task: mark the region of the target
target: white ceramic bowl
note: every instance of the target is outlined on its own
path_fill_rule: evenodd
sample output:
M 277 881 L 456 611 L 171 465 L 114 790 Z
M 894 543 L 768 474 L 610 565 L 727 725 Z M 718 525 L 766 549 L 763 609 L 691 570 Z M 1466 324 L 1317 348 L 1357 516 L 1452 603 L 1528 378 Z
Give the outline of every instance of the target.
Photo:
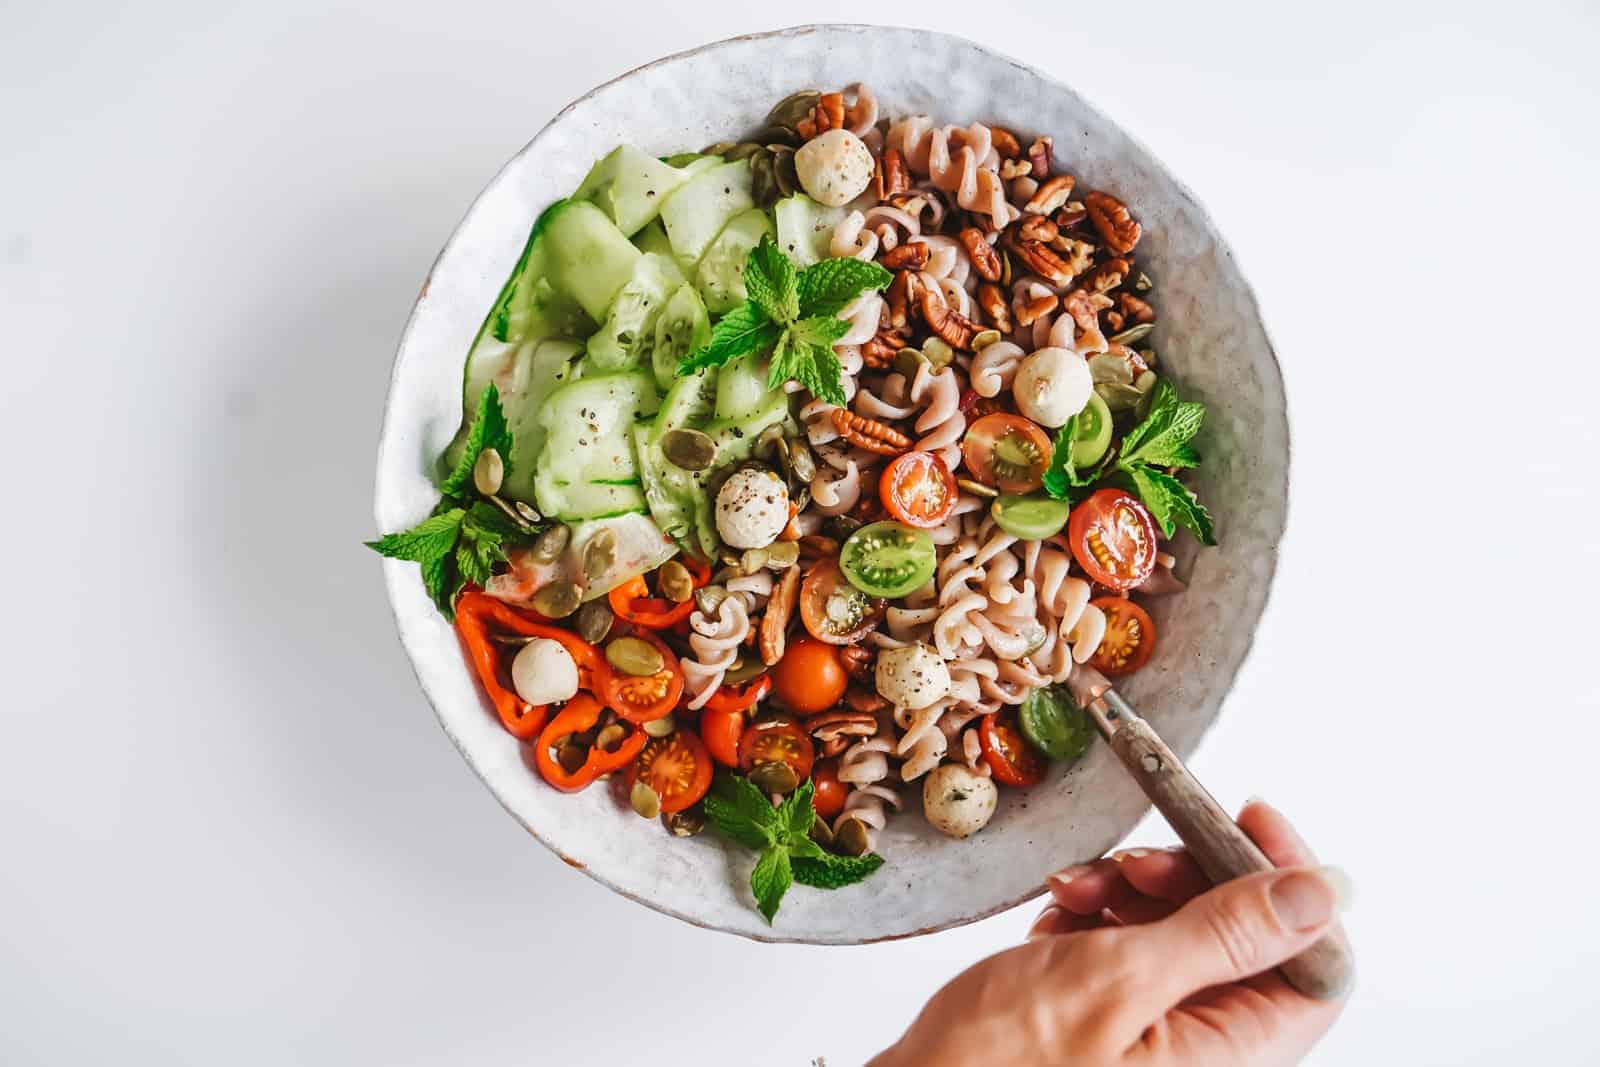
M 574 188 L 593 161 L 623 141 L 663 155 L 731 138 L 757 125 L 772 104 L 796 89 L 869 82 L 889 115 L 926 111 L 942 122 L 994 121 L 1020 133 L 1051 133 L 1059 166 L 1123 199 L 1145 226 L 1138 259 L 1157 283 L 1158 352 L 1183 393 L 1208 404 L 1197 489 L 1216 518 L 1220 547 L 1201 551 L 1182 536 L 1190 591 L 1154 606 L 1162 641 L 1151 664 L 1123 688 L 1179 753 L 1188 755 L 1215 716 L 1247 653 L 1268 594 L 1287 508 L 1288 435 L 1281 375 L 1250 289 L 1203 208 L 1147 150 L 1058 81 L 962 39 L 907 29 L 820 25 L 725 41 L 655 62 L 593 90 L 562 111 L 491 181 L 444 248 L 421 291 L 396 359 L 379 454 L 375 514 L 381 530 L 402 529 L 424 516 L 437 498 L 429 473 L 461 419 L 460 386 L 464 354 L 542 208 Z M 919 816 L 919 788 L 905 789 L 910 811 L 892 820 L 878 847 L 888 864 L 863 884 L 830 893 L 796 886 L 770 928 L 753 908 L 747 884 L 752 856 L 709 835 L 679 841 L 632 814 L 604 787 L 564 796 L 539 781 L 521 745 L 502 730 L 475 682 L 452 630 L 429 604 L 414 565 L 387 562 L 386 577 L 402 641 L 445 731 L 508 811 L 563 860 L 630 898 L 690 922 L 759 939 L 841 944 L 916 935 L 976 920 L 1036 896 L 1048 871 L 1100 856 L 1135 826 L 1147 804 L 1105 747 L 1029 792 L 1007 790 L 988 829 L 959 842 L 932 832 Z

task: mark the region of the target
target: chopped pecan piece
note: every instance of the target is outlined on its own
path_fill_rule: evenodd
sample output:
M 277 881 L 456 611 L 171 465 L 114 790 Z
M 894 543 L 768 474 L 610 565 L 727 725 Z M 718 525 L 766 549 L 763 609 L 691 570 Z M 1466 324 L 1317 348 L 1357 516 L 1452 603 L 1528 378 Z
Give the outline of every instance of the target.
M 1102 293 L 1094 293 L 1080 287 L 1074 289 L 1063 298 L 1063 309 L 1073 320 L 1080 336 L 1075 340 L 1075 348 L 1080 352 L 1104 352 L 1109 346 L 1099 326 L 1099 313 L 1112 306 L 1111 298 Z
M 906 346 L 907 342 L 897 334 L 887 331 L 881 331 L 861 346 L 861 351 L 864 364 L 872 369 L 882 369 L 891 366 L 897 352 Z
M 1003 334 L 1009 334 L 1012 330 L 1011 316 L 1004 294 L 998 285 L 990 283 L 979 284 L 976 295 L 977 302 L 986 322 Z
M 1054 293 L 1047 293 L 1019 302 L 1016 311 L 1016 324 L 1024 328 L 1030 326 L 1041 317 L 1055 311 L 1059 305 L 1059 299 Z
M 872 677 L 874 655 L 871 649 L 861 644 L 841 646 L 838 651 L 840 661 L 846 672 L 853 679 L 859 680 Z
M 817 103 L 813 116 L 817 134 L 833 129 L 843 128 L 844 124 L 845 108 L 843 94 L 838 92 L 823 94 Z
M 884 455 L 897 456 L 909 450 L 912 443 L 910 438 L 881 422 L 851 412 L 844 408 L 836 408 L 830 416 L 835 431 L 851 444 L 862 449 Z
M 1003 127 L 995 126 L 989 126 L 993 147 L 1003 160 L 1016 159 L 1022 155 L 1022 151 L 1019 141 L 1013 133 Z
M 809 559 L 827 558 L 837 556 L 840 549 L 839 541 L 818 533 L 802 537 L 799 542 L 802 556 Z
M 1064 256 L 1068 267 L 1075 277 L 1089 268 L 1093 262 L 1095 247 L 1090 243 L 1062 235 L 1051 243 L 1053 248 Z
M 1124 292 L 1118 295 L 1117 299 L 1120 310 L 1130 324 L 1152 323 L 1157 319 L 1153 308 L 1146 302 L 1130 293 Z
M 889 708 L 887 699 L 878 694 L 875 689 L 850 686 L 846 693 L 845 702 L 849 707 L 859 712 L 876 713 Z
M 1022 209 L 1028 213 L 1047 216 L 1064 206 L 1067 202 L 1075 185 L 1075 179 L 1070 175 L 1063 174 L 1050 178 L 1042 183 Z
M 884 152 L 880 160 L 883 188 L 880 199 L 901 195 L 909 191 L 911 187 L 911 183 L 906 163 L 902 154 L 898 149 L 890 148 Z
M 1124 320 L 1123 314 L 1114 308 L 1105 312 L 1104 319 L 1106 325 L 1112 333 L 1120 332 L 1122 328 Z
M 1062 287 L 1069 285 L 1076 273 L 1068 262 L 1061 257 L 1047 245 L 1039 242 L 1017 241 L 1012 248 L 1029 270 L 1043 278 L 1053 286 Z
M 1032 163 L 1025 159 L 1002 160 L 999 170 L 999 174 L 1002 179 L 1008 181 L 1025 176 L 1032 176 Z
M 843 742 L 847 745 L 851 740 L 875 736 L 880 731 L 877 716 L 874 712 L 842 708 L 838 708 L 813 715 L 806 719 L 804 724 L 806 731 L 825 747 L 834 742 Z
M 961 230 L 958 236 L 961 244 L 966 251 L 973 267 L 981 277 L 991 282 L 998 281 L 1001 274 L 1001 265 L 999 257 L 995 250 L 986 240 L 984 232 L 976 227 L 969 226 Z
M 1036 179 L 1042 181 L 1049 176 L 1052 165 L 1053 140 L 1048 136 L 1042 136 L 1035 139 L 1030 146 L 1028 152 L 1028 158 L 1032 164 L 1032 176 Z
M 1109 194 L 1099 191 L 1093 191 L 1085 195 L 1084 202 L 1090 219 L 1106 244 L 1112 251 L 1124 256 L 1134 250 L 1142 234 L 1142 228 L 1122 202 Z
M 970 351 L 974 339 L 979 330 L 978 326 L 948 306 L 938 291 L 926 286 L 921 286 L 920 307 L 922 315 L 930 330 L 953 348 Z
M 1059 237 L 1059 230 L 1055 223 L 1045 216 L 1039 215 L 1026 215 L 1017 223 L 1016 238 L 1022 240 L 1050 243 Z
M 897 272 L 886 293 L 886 300 L 889 310 L 889 325 L 895 329 L 902 329 L 907 325 L 910 308 L 921 287 L 916 274 L 909 270 L 902 270 Z
M 1118 257 L 1106 260 L 1087 275 L 1082 283 L 1084 287 L 1096 292 L 1108 292 L 1122 285 L 1132 267 L 1127 260 Z
M 1066 230 L 1080 226 L 1087 217 L 1087 210 L 1081 201 L 1070 201 L 1055 213 L 1054 220 L 1060 229 Z
M 758 648 L 762 661 L 769 666 L 775 665 L 782 657 L 785 650 L 787 629 L 797 603 L 800 580 L 800 567 L 790 567 L 784 571 L 769 600 L 761 621 Z
M 910 241 L 886 252 L 880 258 L 881 265 L 890 270 L 920 270 L 926 265 L 930 252 L 929 245 L 924 241 Z

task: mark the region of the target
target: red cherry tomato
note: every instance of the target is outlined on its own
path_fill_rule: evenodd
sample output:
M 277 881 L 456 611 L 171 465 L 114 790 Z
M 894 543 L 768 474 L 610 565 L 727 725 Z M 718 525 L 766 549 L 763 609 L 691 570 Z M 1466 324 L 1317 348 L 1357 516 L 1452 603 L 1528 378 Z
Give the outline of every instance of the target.
M 848 685 L 848 676 L 833 645 L 814 639 L 802 639 L 789 645 L 783 656 L 771 671 L 777 697 L 787 709 L 801 715 L 809 715 L 829 709 L 842 698 Z
M 713 775 L 712 759 L 700 737 L 691 731 L 681 729 L 665 737 L 650 739 L 628 771 L 626 781 L 630 788 L 637 781 L 643 781 L 657 793 L 662 812 L 673 813 L 686 809 L 701 799 L 709 789 Z
M 994 413 L 978 418 L 967 430 L 961 446 L 965 465 L 976 480 L 995 487 L 1006 494 L 1025 494 L 1039 488 L 1051 460 L 1052 448 L 1050 439 L 1038 425 L 1021 416 L 1007 413 Z
M 934 528 L 946 520 L 954 507 L 958 493 L 955 477 L 939 456 L 932 452 L 912 451 L 901 455 L 886 467 L 879 481 L 879 491 L 883 504 L 892 516 L 906 525 L 921 528 Z
M 812 780 L 814 789 L 813 806 L 815 813 L 825 819 L 831 820 L 843 810 L 849 789 L 837 778 L 838 762 L 835 758 L 816 763 L 812 773 Z
M 800 595 L 801 616 L 806 629 L 818 640 L 835 645 L 855 644 L 875 627 L 883 614 L 885 606 L 883 600 L 870 597 L 853 586 L 845 579 L 836 561 L 828 557 L 813 564 L 803 582 Z
M 1150 576 L 1156 564 L 1157 544 L 1155 525 L 1146 507 L 1128 492 L 1102 488 L 1072 508 L 1067 531 L 1072 554 L 1092 580 L 1110 589 L 1121 591 L 1137 586 Z
M 739 744 L 739 765 L 746 773 L 759 764 L 782 762 L 788 765 L 798 781 L 804 781 L 811 774 L 814 758 L 814 747 L 810 735 L 792 719 L 780 717 L 751 723 L 745 730 Z
M 1008 785 L 1026 787 L 1036 785 L 1043 780 L 1048 765 L 1044 757 L 1026 743 L 1019 729 L 1015 712 L 1008 712 L 986 714 L 981 721 L 979 735 L 982 753 L 997 780 Z
M 603 679 L 600 696 L 622 718 L 637 725 L 665 717 L 676 708 L 683 691 L 685 679 L 677 658 L 667 645 L 652 632 L 640 630 L 637 635 L 655 646 L 662 655 L 664 663 L 662 670 L 653 675 L 644 677 L 632 676 L 616 670 L 608 671 Z
M 739 764 L 738 747 L 747 722 L 744 711 L 724 708 L 713 708 L 708 704 L 702 712 L 700 722 L 700 733 L 705 745 L 713 759 L 724 766 L 736 768 Z
M 1127 598 L 1113 596 L 1094 599 L 1090 604 L 1101 609 L 1106 616 L 1107 624 L 1104 637 L 1088 664 L 1110 677 L 1126 676 L 1143 667 L 1153 652 L 1156 642 L 1156 628 L 1149 614 L 1140 606 Z

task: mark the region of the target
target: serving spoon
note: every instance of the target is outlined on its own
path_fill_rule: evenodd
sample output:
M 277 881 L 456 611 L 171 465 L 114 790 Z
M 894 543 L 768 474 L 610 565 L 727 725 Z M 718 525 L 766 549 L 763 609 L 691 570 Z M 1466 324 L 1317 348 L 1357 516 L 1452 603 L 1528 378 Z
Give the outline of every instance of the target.
M 1118 694 L 1104 675 L 1087 665 L 1075 665 L 1066 683 L 1072 696 L 1093 720 L 1097 730 L 1176 833 L 1213 885 L 1250 874 L 1275 869 L 1272 862 L 1232 819 L 1148 723 Z M 1346 945 L 1329 933 L 1278 969 L 1296 990 L 1315 999 L 1334 999 L 1348 990 L 1354 975 L 1353 957 Z

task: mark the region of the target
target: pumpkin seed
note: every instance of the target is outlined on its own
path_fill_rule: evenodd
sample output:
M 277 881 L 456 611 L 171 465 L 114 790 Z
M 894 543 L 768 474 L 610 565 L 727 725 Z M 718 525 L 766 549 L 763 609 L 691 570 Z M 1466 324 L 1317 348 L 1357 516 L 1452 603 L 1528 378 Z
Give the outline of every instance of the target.
M 739 564 L 741 574 L 747 576 L 756 574 L 768 564 L 769 552 L 767 548 L 752 548 L 744 552 Z
M 1131 411 L 1137 406 L 1144 395 L 1131 385 L 1114 382 L 1100 382 L 1095 385 L 1095 390 L 1106 403 L 1111 412 Z
M 781 197 L 782 193 L 776 174 L 776 165 L 773 155 L 764 148 L 758 148 L 750 158 L 752 189 L 752 199 L 755 205 L 764 209 L 772 206 Z
M 1158 380 L 1158 376 L 1152 371 L 1146 370 L 1139 375 L 1133 383 L 1135 388 L 1141 393 L 1147 393 L 1152 389 Z
M 1155 348 L 1147 347 L 1136 351 L 1149 367 L 1155 367 L 1157 360 L 1157 353 Z
M 763 145 L 747 142 L 739 142 L 723 154 L 724 158 L 730 162 L 750 159 L 759 153 L 763 153 Z
M 923 343 L 922 350 L 928 361 L 936 371 L 950 364 L 954 357 L 955 353 L 951 346 L 937 337 L 930 337 Z
M 811 839 L 827 849 L 834 841 L 833 832 L 827 821 L 821 815 L 815 815 L 809 835 Z
M 774 425 L 763 431 L 758 438 L 753 453 L 760 460 L 776 460 L 781 464 L 787 460 L 787 443 L 782 425 Z
M 676 731 L 675 716 L 670 713 L 663 717 L 646 723 L 641 727 L 646 735 L 652 738 L 660 738 L 668 736 Z
M 894 356 L 894 369 L 908 379 L 914 378 L 919 368 L 925 365 L 931 366 L 932 361 L 923 351 L 912 347 L 900 349 Z
M 552 562 L 564 552 L 570 539 L 570 527 L 558 524 L 545 531 L 536 541 L 532 547 L 531 554 L 534 561 L 542 563 Z
M 761 143 L 770 150 L 787 150 L 791 152 L 803 142 L 794 127 L 769 122 L 756 130 L 750 135 L 749 140 Z
M 761 675 L 766 669 L 764 663 L 758 658 L 741 654 L 725 672 L 723 678 L 724 684 L 733 685 L 741 685 Z
M 1153 289 L 1153 282 L 1148 275 L 1141 271 L 1137 275 L 1135 281 L 1135 289 L 1140 292 L 1145 292 Z
M 504 461 L 499 452 L 490 446 L 480 451 L 473 468 L 473 477 L 474 485 L 478 492 L 484 496 L 492 496 L 498 493 L 503 483 L 505 468 Z
M 1126 359 L 1121 356 L 1109 353 L 1094 355 L 1087 361 L 1093 381 L 1097 384 L 1108 383 L 1131 385 L 1133 378 L 1132 371 Z
M 816 477 L 816 466 L 814 458 L 808 447 L 802 442 L 796 440 L 788 443 L 787 448 L 790 472 L 794 480 L 807 486 Z
M 627 729 L 619 723 L 611 723 L 600 730 L 595 739 L 595 746 L 601 750 L 608 753 L 614 752 L 621 745 L 627 734 Z
M 540 614 L 552 619 L 563 618 L 577 610 L 581 600 L 581 591 L 577 585 L 570 582 L 558 581 L 547 584 L 539 589 L 533 596 L 532 605 Z
M 662 814 L 661 820 L 666 829 L 676 837 L 689 837 L 699 833 L 705 828 L 705 818 L 703 808 L 698 804 L 682 811 Z
M 669 461 L 685 470 L 698 471 L 711 467 L 716 457 L 716 444 L 710 436 L 698 430 L 680 427 L 668 431 L 662 438 L 662 449 Z
M 614 622 L 614 613 L 604 597 L 584 603 L 578 612 L 576 627 L 580 635 L 591 644 L 598 644 L 607 636 Z
M 655 819 L 660 813 L 660 798 L 653 788 L 643 781 L 635 781 L 630 794 L 630 802 L 633 809 L 640 816 L 647 819 Z
M 787 198 L 802 189 L 798 177 L 795 152 L 794 148 L 786 145 L 769 144 L 768 149 L 773 153 L 774 165 L 774 174 L 781 194 Z M 799 142 L 798 134 L 794 134 L 795 142 Z
M 587 760 L 587 753 L 583 747 L 569 740 L 557 749 L 557 764 L 568 774 L 574 774 L 581 769 Z
M 727 595 L 726 590 L 718 586 L 707 586 L 695 590 L 694 597 L 697 609 L 707 617 L 716 615 L 722 601 Z
M 625 674 L 635 677 L 650 677 L 662 671 L 665 665 L 662 652 L 649 642 L 636 636 L 625 636 L 612 640 L 605 648 L 605 658 L 612 667 Z
M 1133 345 L 1149 336 L 1155 328 L 1155 324 L 1151 322 L 1137 324 L 1112 336 L 1108 340 L 1114 344 Z
M 1012 284 L 1014 275 L 1012 261 L 1008 251 L 1002 250 L 1000 254 L 1001 266 L 1001 276 L 998 283 L 1002 289 L 1009 289 Z
M 514 505 L 517 513 L 524 521 L 530 524 L 537 523 L 542 519 L 539 512 L 530 505 L 522 501 L 516 501 Z
M 999 330 L 988 329 L 978 332 L 973 338 L 973 350 L 977 352 L 1003 339 Z
M 691 598 L 694 588 L 692 575 L 678 560 L 668 560 L 659 567 L 656 577 L 657 586 L 664 597 L 675 603 L 685 603 Z
M 769 569 L 777 571 L 785 570 L 793 566 L 798 562 L 799 554 L 799 546 L 797 542 L 791 541 L 778 541 L 769 546 L 766 550 L 768 557 L 766 565 Z
M 858 818 L 847 818 L 840 822 L 835 830 L 834 839 L 835 850 L 846 855 L 859 856 L 869 851 L 870 845 L 868 828 Z
M 995 498 L 1000 495 L 995 488 L 967 478 L 957 478 L 957 484 L 960 489 L 983 498 Z
M 726 157 L 726 154 L 734 149 L 738 146 L 738 142 L 725 141 L 711 144 L 702 149 L 701 155 L 712 156 Z
M 799 781 L 795 771 L 785 762 L 778 761 L 758 764 L 748 773 L 749 781 L 766 794 L 775 794 L 786 795 L 798 787 Z
M 583 567 L 585 575 L 590 581 L 598 580 L 611 568 L 615 561 L 617 539 L 615 531 L 610 528 L 603 528 L 592 535 L 586 543 L 583 552 Z
M 803 90 L 786 97 L 773 107 L 766 118 L 767 124 L 795 127 L 803 120 L 811 116 L 821 97 L 821 93 L 816 90 Z

